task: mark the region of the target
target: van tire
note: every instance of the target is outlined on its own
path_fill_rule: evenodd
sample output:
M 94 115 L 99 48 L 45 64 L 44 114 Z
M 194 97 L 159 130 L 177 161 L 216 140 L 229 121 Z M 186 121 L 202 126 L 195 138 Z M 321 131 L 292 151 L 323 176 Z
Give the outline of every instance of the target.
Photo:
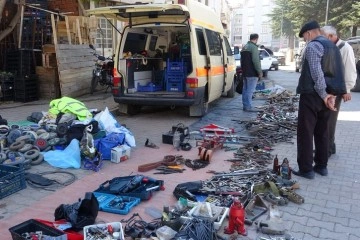
M 118 111 L 123 114 L 134 115 L 138 114 L 140 112 L 141 108 L 141 106 L 140 105 L 124 104 L 120 103 L 118 106 Z
M 204 101 L 206 100 L 204 99 L 202 99 L 199 104 L 190 106 L 189 109 L 189 116 L 192 117 L 201 117 L 205 115 L 207 113 L 208 109 L 208 103 Z
M 139 105 L 133 105 L 129 104 L 127 108 L 128 108 L 127 110 L 127 114 L 131 115 L 135 115 L 139 113 L 141 110 L 141 106 Z
M 235 83 L 234 83 L 235 81 L 235 80 L 231 82 L 231 87 L 228 91 L 226 97 L 230 98 L 234 98 L 235 94 Z

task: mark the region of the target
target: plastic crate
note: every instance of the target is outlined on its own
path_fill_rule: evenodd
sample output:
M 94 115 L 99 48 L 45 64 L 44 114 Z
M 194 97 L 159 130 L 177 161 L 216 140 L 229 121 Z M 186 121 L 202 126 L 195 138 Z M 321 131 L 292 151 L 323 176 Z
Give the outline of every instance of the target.
M 183 83 L 185 78 L 185 75 L 183 74 L 167 74 L 166 78 L 166 82 L 175 83 Z
M 172 92 L 182 92 L 183 90 L 183 84 L 182 82 L 178 83 L 167 82 L 166 87 L 168 88 L 165 90 Z
M 29 239 L 24 237 L 21 234 L 34 232 L 38 231 L 41 231 L 43 235 L 49 236 L 52 238 L 50 239 L 59 240 L 67 240 L 67 235 L 63 232 L 57 229 L 48 226 L 40 222 L 33 219 L 31 219 L 10 228 L 9 229 L 10 232 L 13 240 L 22 240 Z
M 185 73 L 185 66 L 183 61 L 181 62 L 170 62 L 168 59 L 166 69 L 167 69 L 167 73 Z
M 124 215 L 128 214 L 132 208 L 139 204 L 142 200 L 140 198 L 124 196 L 118 196 L 110 194 L 100 193 L 94 192 L 94 194 L 97 199 L 99 203 L 99 209 L 100 211 L 113 213 Z M 119 208 L 118 204 L 122 204 L 124 205 L 120 208 Z
M 84 236 L 84 240 L 97 239 L 125 239 L 121 223 L 119 222 L 112 222 L 110 223 L 100 224 L 85 226 L 83 229 Z M 99 230 L 104 229 L 104 231 L 101 231 L 107 236 L 103 236 L 100 238 L 95 238 L 90 235 L 90 233 L 89 229 L 92 228 Z M 114 232 L 112 235 L 107 232 L 106 229 L 108 229 L 109 226 L 111 226 Z M 114 237 L 114 233 L 117 232 L 119 236 L 118 237 Z
M 20 167 L 13 166 L 9 166 L 0 164 L 0 199 L 1 199 L 14 193 L 21 190 L 26 188 L 25 176 L 24 172 L 24 168 Z
M 156 85 L 155 84 L 150 82 L 150 83 L 146 84 L 148 85 L 143 86 L 138 83 L 137 87 L 137 91 L 140 92 L 149 92 L 160 91 L 162 90 L 162 86 Z

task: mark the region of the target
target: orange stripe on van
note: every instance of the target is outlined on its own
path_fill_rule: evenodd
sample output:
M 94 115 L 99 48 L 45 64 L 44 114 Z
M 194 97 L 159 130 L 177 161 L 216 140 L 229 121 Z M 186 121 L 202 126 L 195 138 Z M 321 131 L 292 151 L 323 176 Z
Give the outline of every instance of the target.
M 209 71 L 209 75 L 212 76 L 220 75 L 224 74 L 224 67 L 222 66 L 214 66 L 216 67 L 211 67 L 211 69 Z M 197 77 L 203 77 L 207 76 L 207 69 L 203 68 L 196 68 L 196 73 Z
M 235 65 L 229 65 L 228 68 L 228 72 L 233 71 L 237 68 L 236 67 Z

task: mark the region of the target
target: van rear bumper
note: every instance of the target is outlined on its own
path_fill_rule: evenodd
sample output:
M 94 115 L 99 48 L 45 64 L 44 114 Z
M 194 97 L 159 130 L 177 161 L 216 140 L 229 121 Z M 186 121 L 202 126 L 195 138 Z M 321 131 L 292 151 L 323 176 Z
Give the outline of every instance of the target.
M 153 95 L 155 94 L 127 94 L 118 96 L 114 96 L 114 101 L 118 103 L 125 104 L 137 105 L 148 106 L 190 106 L 199 104 L 204 97 L 205 87 L 200 87 L 192 90 L 194 91 L 194 98 L 186 98 L 184 93 L 174 93 L 172 97 L 171 94 L 164 94 L 162 97 L 161 94 Z
M 166 98 L 146 97 L 147 98 L 137 97 L 129 97 L 124 96 L 120 97 L 114 97 L 114 101 L 118 103 L 135 105 L 152 106 L 190 106 L 196 103 L 198 101 L 195 99 L 187 99 L 181 98 L 183 99 Z

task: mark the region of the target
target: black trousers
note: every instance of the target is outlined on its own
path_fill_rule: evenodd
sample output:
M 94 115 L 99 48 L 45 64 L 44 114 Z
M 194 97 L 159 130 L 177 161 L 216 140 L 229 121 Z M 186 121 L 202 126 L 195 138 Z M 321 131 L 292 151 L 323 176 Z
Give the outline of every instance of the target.
M 323 101 L 317 93 L 308 93 L 306 94 L 301 94 L 300 97 L 298 115 L 297 140 L 297 160 L 300 171 L 305 172 L 311 171 L 313 168 L 313 161 L 315 165 L 321 167 L 326 167 L 328 159 L 329 139 L 329 129 L 328 127 L 331 110 L 327 108 Z M 315 144 L 315 155 L 313 155 L 313 141 Z
M 342 96 L 337 96 L 335 102 L 335 106 L 337 109 L 337 111 L 331 111 L 330 115 L 329 124 L 329 153 L 331 153 L 331 154 L 336 152 L 335 137 L 336 125 L 341 104 L 342 98 Z

